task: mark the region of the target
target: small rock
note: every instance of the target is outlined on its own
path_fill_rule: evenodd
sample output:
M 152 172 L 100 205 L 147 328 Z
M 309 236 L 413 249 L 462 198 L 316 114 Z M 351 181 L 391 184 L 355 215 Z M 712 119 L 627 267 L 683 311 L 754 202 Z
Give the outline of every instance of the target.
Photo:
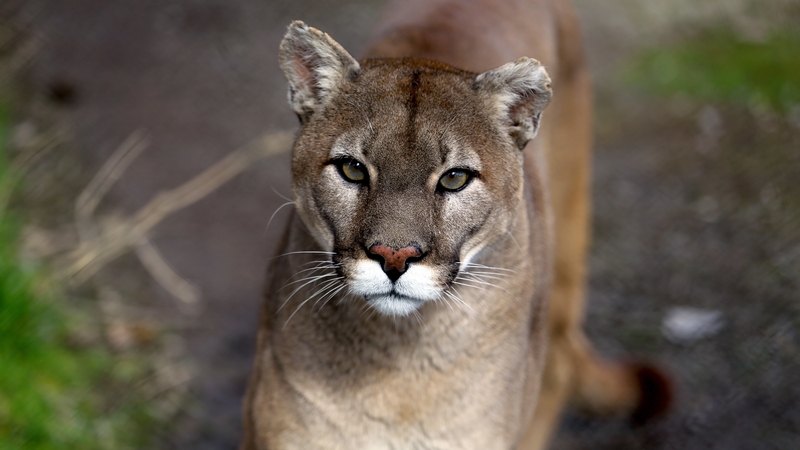
M 667 312 L 662 324 L 662 333 L 670 342 L 685 344 L 690 344 L 705 338 L 710 337 L 718 333 L 722 328 L 724 324 L 722 312 L 713 310 L 705 310 L 688 307 L 674 307 Z

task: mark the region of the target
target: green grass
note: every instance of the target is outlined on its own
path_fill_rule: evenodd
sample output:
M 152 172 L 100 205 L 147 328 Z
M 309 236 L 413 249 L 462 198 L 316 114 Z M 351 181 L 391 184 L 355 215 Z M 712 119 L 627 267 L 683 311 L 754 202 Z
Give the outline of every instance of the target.
M 785 112 L 800 104 L 800 33 L 793 31 L 776 31 L 760 42 L 747 41 L 728 29 L 708 31 L 674 46 L 649 50 L 639 56 L 630 70 L 630 78 L 633 83 L 662 94 L 682 94 L 705 101 L 738 103 Z
M 0 450 L 95 449 L 146 448 L 145 431 L 149 418 L 146 407 L 132 395 L 125 395 L 126 385 L 119 374 L 121 363 L 100 342 L 80 347 L 68 344 L 75 325 L 74 318 L 56 295 L 57 289 L 42 270 L 21 265 L 18 256 L 19 225 L 6 209 L 5 199 L 17 182 L 10 173 L 5 156 L 6 121 L 0 110 Z

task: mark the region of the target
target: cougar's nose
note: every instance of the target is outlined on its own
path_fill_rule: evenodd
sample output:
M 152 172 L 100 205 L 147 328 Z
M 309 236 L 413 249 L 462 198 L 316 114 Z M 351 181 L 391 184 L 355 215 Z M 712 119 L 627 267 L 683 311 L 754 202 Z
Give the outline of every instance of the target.
M 370 257 L 383 262 L 382 268 L 392 282 L 397 280 L 407 268 L 409 262 L 419 259 L 422 255 L 422 251 L 418 246 L 414 245 L 409 246 L 398 249 L 382 244 L 375 244 L 368 248 Z

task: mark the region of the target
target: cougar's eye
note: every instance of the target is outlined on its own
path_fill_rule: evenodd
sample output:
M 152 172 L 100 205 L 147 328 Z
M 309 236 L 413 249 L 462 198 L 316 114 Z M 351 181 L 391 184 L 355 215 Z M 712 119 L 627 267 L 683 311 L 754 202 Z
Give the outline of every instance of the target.
M 351 182 L 356 183 L 366 183 L 368 175 L 366 167 L 361 163 L 355 160 L 349 159 L 344 159 L 337 164 L 342 177 Z
M 465 187 L 471 178 L 471 174 L 465 170 L 453 169 L 444 174 L 440 179 L 438 184 L 441 189 L 447 191 L 457 191 Z

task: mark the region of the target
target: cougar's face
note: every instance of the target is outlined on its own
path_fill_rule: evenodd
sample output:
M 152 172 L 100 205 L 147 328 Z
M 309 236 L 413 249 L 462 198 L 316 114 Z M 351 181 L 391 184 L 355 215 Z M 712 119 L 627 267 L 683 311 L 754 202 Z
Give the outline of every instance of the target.
M 341 87 L 324 108 L 305 123 L 296 142 L 293 157 L 293 187 L 298 213 L 324 250 L 334 252 L 331 258 L 352 294 L 359 296 L 380 312 L 392 315 L 407 315 L 426 302 L 441 299 L 457 275 L 478 252 L 508 230 L 522 196 L 522 155 L 501 131 L 474 90 L 471 75 L 442 66 L 418 62 L 365 62 L 359 74 Z

